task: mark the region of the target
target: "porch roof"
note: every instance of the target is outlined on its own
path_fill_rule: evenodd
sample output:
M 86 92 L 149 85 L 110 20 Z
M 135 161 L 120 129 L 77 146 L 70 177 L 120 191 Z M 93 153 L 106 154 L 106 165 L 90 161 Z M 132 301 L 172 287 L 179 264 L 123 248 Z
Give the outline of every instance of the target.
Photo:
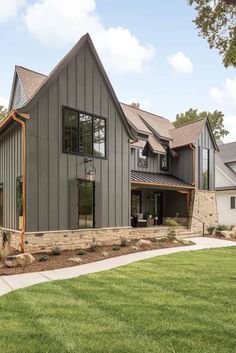
M 170 175 L 140 171 L 136 171 L 132 170 L 131 173 L 131 183 L 134 184 L 138 184 L 158 186 L 165 187 L 172 187 L 181 188 L 194 189 L 194 186 L 193 186 L 178 178 L 174 176 Z

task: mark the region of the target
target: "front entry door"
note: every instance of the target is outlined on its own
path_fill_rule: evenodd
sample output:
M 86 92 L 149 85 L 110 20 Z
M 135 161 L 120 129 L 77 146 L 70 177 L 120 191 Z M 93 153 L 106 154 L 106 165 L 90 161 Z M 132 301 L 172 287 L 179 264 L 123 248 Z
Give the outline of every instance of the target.
M 162 224 L 163 220 L 163 214 L 162 210 L 163 204 L 162 196 L 163 196 L 161 192 L 154 192 L 153 198 L 154 202 L 154 216 L 157 217 L 158 217 L 157 222 L 157 224 Z
M 92 182 L 84 180 L 79 180 L 78 183 L 78 210 L 79 216 L 78 214 L 79 222 L 79 228 L 94 228 L 94 223 L 95 225 L 94 218 L 94 182 Z
M 4 184 L 0 183 L 0 227 L 4 226 L 3 225 L 3 185 Z

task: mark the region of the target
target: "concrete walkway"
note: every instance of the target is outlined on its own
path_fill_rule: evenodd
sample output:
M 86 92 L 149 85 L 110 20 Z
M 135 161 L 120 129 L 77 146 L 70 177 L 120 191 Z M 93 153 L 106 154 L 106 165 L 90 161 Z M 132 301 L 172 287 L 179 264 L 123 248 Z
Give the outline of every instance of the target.
M 132 263 L 137 261 L 159 256 L 186 251 L 193 251 L 205 249 L 236 246 L 236 242 L 209 238 L 198 237 L 190 239 L 196 244 L 195 245 L 153 250 L 129 254 L 92 263 L 62 269 L 39 272 L 22 274 L 5 276 L 0 276 L 0 296 L 1 296 L 17 289 L 27 287 L 36 284 L 55 280 L 68 279 L 88 274 L 107 270 Z

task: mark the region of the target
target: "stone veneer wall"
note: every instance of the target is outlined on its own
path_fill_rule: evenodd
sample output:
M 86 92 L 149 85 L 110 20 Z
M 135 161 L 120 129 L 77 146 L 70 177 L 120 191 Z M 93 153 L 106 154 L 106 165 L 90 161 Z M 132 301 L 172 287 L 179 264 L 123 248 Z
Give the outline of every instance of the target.
M 198 220 L 200 220 L 205 223 L 205 230 L 207 234 L 207 228 L 211 226 L 216 226 L 218 223 L 217 205 L 216 200 L 216 194 L 214 191 L 196 190 L 195 191 L 193 195 L 191 215 L 192 215 L 191 227 L 191 231 L 196 232 L 202 232 L 202 223 Z
M 119 244 L 122 238 L 133 239 L 161 237 L 167 235 L 168 227 L 148 228 L 137 228 L 127 227 L 125 228 L 115 228 L 85 229 L 70 231 L 63 231 L 39 233 L 25 233 L 24 240 L 25 238 L 25 251 L 33 253 L 38 252 L 49 252 L 54 246 L 60 247 L 61 250 L 71 250 L 87 248 L 91 246 L 92 242 L 95 242 L 99 245 L 108 245 Z M 10 231 L 10 241 L 8 254 L 14 250 L 19 250 L 19 232 Z M 182 227 L 177 231 L 182 232 Z

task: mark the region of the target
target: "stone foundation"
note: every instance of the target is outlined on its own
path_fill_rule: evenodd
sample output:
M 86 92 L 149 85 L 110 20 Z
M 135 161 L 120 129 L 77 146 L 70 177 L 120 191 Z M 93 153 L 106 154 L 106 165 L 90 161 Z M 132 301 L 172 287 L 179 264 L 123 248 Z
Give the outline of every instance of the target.
M 191 216 L 192 215 L 191 227 L 191 231 L 198 233 L 198 232 L 202 233 L 203 226 L 202 223 L 203 221 L 205 224 L 205 232 L 207 233 L 208 226 L 209 227 L 218 225 L 218 219 L 216 199 L 216 193 L 212 191 L 199 190 L 195 190 L 193 195 L 192 206 Z
M 120 228 L 115 228 L 85 229 L 70 231 L 71 230 L 63 231 L 41 232 L 29 233 L 25 233 L 24 237 L 25 241 L 25 251 L 33 253 L 38 252 L 49 252 L 54 247 L 58 247 L 62 250 L 71 250 L 89 248 L 94 241 L 99 245 L 107 245 L 120 244 L 122 238 L 130 239 L 151 238 L 166 236 L 169 230 L 169 227 L 159 226 L 161 227 L 135 228 L 130 227 Z M 13 231 L 9 231 L 10 239 L 8 246 L 9 252 L 15 250 L 19 250 L 19 238 L 20 232 Z M 182 232 L 183 228 L 180 227 L 177 231 L 177 233 Z M 1 243 L 0 245 L 0 251 L 1 249 Z

